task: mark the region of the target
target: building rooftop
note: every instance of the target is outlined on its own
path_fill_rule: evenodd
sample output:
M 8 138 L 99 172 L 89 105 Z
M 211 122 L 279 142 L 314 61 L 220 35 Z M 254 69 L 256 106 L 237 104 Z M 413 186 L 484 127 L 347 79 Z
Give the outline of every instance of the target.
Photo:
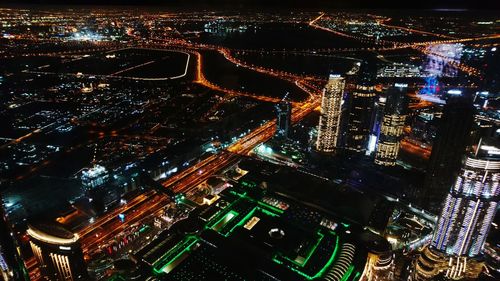
M 78 241 L 79 237 L 78 235 L 67 230 L 59 224 L 55 223 L 33 223 L 29 225 L 29 226 L 27 231 L 30 237 L 51 244 L 59 244 L 63 245 L 72 244 Z

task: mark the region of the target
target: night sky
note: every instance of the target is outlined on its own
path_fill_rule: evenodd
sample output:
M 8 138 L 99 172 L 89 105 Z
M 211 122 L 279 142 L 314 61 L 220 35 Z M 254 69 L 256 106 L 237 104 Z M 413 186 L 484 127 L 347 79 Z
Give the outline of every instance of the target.
M 145 5 L 153 5 L 179 7 L 187 7 L 194 6 L 206 8 L 219 8 L 223 7 L 232 8 L 247 8 L 258 7 L 281 8 L 321 8 L 325 9 L 332 8 L 380 8 L 389 9 L 393 8 L 398 9 L 490 9 L 500 9 L 500 1 L 494 0 L 411 0 L 407 1 L 403 0 L 304 0 L 73 0 L 69 1 L 59 0 L 5 0 L 1 3 L 15 4 L 69 5 L 68 3 L 76 5 L 132 5 L 136 6 Z

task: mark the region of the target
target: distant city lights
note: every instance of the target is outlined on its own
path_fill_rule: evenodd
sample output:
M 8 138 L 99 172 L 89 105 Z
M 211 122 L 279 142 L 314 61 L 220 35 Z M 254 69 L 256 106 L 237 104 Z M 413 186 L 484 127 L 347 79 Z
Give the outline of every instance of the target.
M 457 89 L 451 89 L 450 91 L 449 89 L 447 93 L 451 95 L 461 95 L 462 93 L 462 91 Z
M 101 41 L 103 40 L 103 36 L 101 35 L 89 32 L 75 32 L 71 38 L 72 40 L 85 41 Z

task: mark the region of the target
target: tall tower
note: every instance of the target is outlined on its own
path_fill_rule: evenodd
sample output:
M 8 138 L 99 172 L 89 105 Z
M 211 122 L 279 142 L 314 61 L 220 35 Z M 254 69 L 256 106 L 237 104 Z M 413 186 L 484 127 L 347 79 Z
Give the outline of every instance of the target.
M 436 140 L 434 142 L 424 185 L 424 190 L 421 194 L 420 202 L 424 205 L 433 210 L 437 209 L 453 183 L 454 179 L 460 168 L 462 159 L 470 140 L 470 136 L 474 120 L 475 109 L 470 98 L 460 95 L 453 95 L 448 98 L 444 107 Z
M 378 98 L 375 102 L 374 107 L 374 117 L 373 121 L 371 125 L 371 132 L 369 137 L 367 150 L 366 154 L 369 155 L 373 154 L 376 150 L 377 143 L 380 136 L 381 126 L 384 113 L 384 110 L 387 99 L 386 97 L 386 93 L 381 93 Z
M 83 259 L 83 255 L 78 235 L 68 231 L 61 226 L 56 224 L 38 224 L 36 225 L 29 225 L 27 232 L 30 238 L 30 244 L 34 255 L 40 267 L 43 277 L 47 280 L 69 281 L 78 280 L 88 280 L 87 270 Z
M 356 83 L 353 88 L 348 92 L 348 118 L 347 133 L 345 143 L 346 149 L 358 152 L 363 152 L 367 150 L 369 138 L 371 131 L 371 126 L 373 121 L 376 95 L 375 86 L 375 78 L 376 70 L 371 69 L 367 61 L 362 62 L 356 78 Z
M 275 136 L 278 138 L 284 139 L 288 137 L 289 132 L 291 124 L 291 111 L 292 107 L 290 102 L 287 100 L 288 92 L 283 99 L 275 106 L 277 112 L 276 131 Z
M 384 113 L 381 121 L 380 134 L 377 146 L 377 149 L 375 157 L 375 164 L 383 166 L 395 166 L 397 158 L 399 152 L 400 142 L 403 131 L 406 118 L 407 96 L 406 98 L 408 84 L 397 83 L 392 87 L 390 87 L 387 91 Z
M 339 75 L 330 75 L 329 80 L 323 91 L 320 120 L 319 121 L 318 133 L 316 147 L 317 151 L 330 153 L 335 152 L 339 147 L 340 130 L 343 94 L 345 83 L 343 78 Z
M 452 279 L 475 278 L 479 275 L 482 269 L 482 263 L 476 259 L 480 254 L 482 250 L 500 199 L 500 144 L 497 140 L 487 139 L 481 141 L 474 147 L 473 152 L 466 156 L 461 169 L 443 204 L 441 213 L 429 247 L 425 250 L 416 262 L 415 274 L 416 280 L 430 280 L 439 275 Z
M 3 203 L 0 196 L 0 267 L 0 274 L 1 280 L 9 281 L 12 280 L 18 281 L 19 280 L 23 280 L 25 281 L 30 280 L 24 262 L 21 257 L 19 248 L 14 237 L 6 215 L 3 208 Z

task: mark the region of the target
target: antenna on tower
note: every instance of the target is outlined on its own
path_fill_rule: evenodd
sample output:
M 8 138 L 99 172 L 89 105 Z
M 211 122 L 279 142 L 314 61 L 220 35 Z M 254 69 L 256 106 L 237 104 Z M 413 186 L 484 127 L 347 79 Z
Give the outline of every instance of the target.
M 286 93 L 282 99 L 282 101 L 287 101 L 289 93 L 290 92 L 286 92 Z
M 97 143 L 95 143 L 94 148 L 94 152 L 92 162 L 92 163 L 95 167 L 96 163 L 97 159 L 96 160 L 97 154 Z

